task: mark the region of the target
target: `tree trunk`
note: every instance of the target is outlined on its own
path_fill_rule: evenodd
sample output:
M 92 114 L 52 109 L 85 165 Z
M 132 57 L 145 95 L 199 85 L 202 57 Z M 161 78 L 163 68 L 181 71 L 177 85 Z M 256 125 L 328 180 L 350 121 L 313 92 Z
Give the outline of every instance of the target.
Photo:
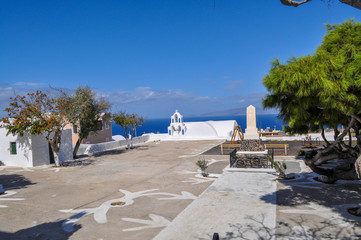
M 125 127 L 125 137 L 127 144 L 127 149 L 131 148 L 130 147 L 129 139 L 127 129 L 127 127 Z
M 355 165 L 355 170 L 357 175 L 360 180 L 361 178 L 361 154 L 357 159 L 354 165 Z
M 61 136 L 62 132 L 63 131 L 59 130 L 55 132 L 53 138 L 49 139 L 50 131 L 49 133 L 47 137 L 46 137 L 49 143 L 50 143 L 51 149 L 54 155 L 54 161 L 56 166 L 59 167 L 60 165 L 59 153 L 61 144 Z
M 315 162 L 323 156 L 330 152 L 330 151 L 335 150 L 336 146 L 339 145 L 340 145 L 340 143 L 354 124 L 355 124 L 356 120 L 355 118 L 352 118 L 349 124 L 340 135 L 336 126 L 334 129 L 335 134 L 334 136 L 335 140 L 332 144 L 328 146 L 324 149 L 319 151 L 313 159 L 312 162 Z
M 337 127 L 338 126 L 334 127 L 334 140 L 336 140 L 339 135 L 339 132 Z
M 59 157 L 59 153 L 57 152 L 53 152 L 54 154 L 54 160 L 56 167 L 59 167 L 60 165 Z
M 361 178 L 361 155 L 360 155 L 354 164 L 346 165 L 340 165 L 336 167 L 333 169 L 326 169 L 309 162 L 307 164 L 312 170 L 314 172 L 320 175 L 321 175 L 321 181 L 327 183 L 334 183 L 338 180 L 360 180 Z
M 134 148 L 133 143 L 133 137 L 135 134 L 135 128 L 132 128 L 131 131 L 131 141 L 130 148 L 133 149 Z
M 78 139 L 75 145 L 73 152 L 73 159 L 75 159 L 77 155 L 77 153 L 79 149 L 82 139 Z
M 342 158 L 339 154 L 335 153 L 332 153 L 334 154 L 329 154 L 322 156 L 323 155 L 319 156 L 316 160 L 316 157 L 312 160 L 313 164 L 317 166 L 321 165 L 321 164 L 333 159 L 341 158 L 342 159 L 348 158 L 348 156 L 342 156 Z

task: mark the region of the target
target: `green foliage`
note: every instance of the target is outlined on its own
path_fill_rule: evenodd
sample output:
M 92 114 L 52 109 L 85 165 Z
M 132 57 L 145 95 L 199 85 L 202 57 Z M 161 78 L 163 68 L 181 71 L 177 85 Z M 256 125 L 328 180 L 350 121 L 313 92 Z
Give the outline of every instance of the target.
M 4 166 L 5 165 L 1 160 L 0 162 L 0 166 Z
M 70 107 L 71 103 L 65 99 L 53 98 L 38 90 L 33 93 L 28 93 L 24 96 L 17 95 L 15 98 L 10 98 L 11 101 L 8 108 L 4 109 L 8 114 L 8 118 L 3 118 L 2 121 L 1 127 L 5 127 L 8 131 L 7 134 L 10 134 L 24 136 L 25 134 L 36 135 L 44 134 L 49 143 L 55 155 L 55 161 L 57 166 L 59 166 L 58 155 L 60 148 L 62 131 L 66 124 L 65 117 L 65 111 Z
M 196 165 L 200 168 L 202 172 L 206 172 L 205 171 L 208 167 L 208 160 L 207 162 L 204 158 L 199 160 L 196 162 Z
M 130 117 L 130 127 L 131 135 L 134 136 L 135 132 L 137 127 L 141 127 L 143 123 L 145 120 L 144 118 L 139 116 L 135 114 L 131 114 Z
M 115 123 L 116 124 L 121 126 L 125 131 L 125 138 L 128 138 L 128 131 L 129 127 L 131 124 L 131 115 L 127 113 L 124 111 L 119 111 L 121 112 L 113 113 L 112 115 L 112 119 Z
M 270 92 L 263 101 L 264 108 L 277 108 L 280 112 L 279 117 L 283 119 L 289 125 L 284 129 L 290 133 L 306 133 L 310 131 L 316 131 L 326 127 L 335 128 L 339 125 L 347 126 L 350 122 L 350 118 L 360 116 L 361 106 L 361 101 L 358 100 L 361 93 L 361 24 L 352 20 L 339 25 L 327 25 L 328 32 L 314 54 L 297 58 L 293 57 L 285 64 L 281 64 L 278 59 L 274 60 L 268 75 L 267 74 L 263 80 L 264 85 Z M 354 126 L 356 129 L 360 126 Z
M 287 166 L 285 161 L 282 162 L 276 161 L 273 160 L 272 157 L 268 156 L 269 161 L 272 163 L 276 171 L 279 175 L 282 178 L 286 178 L 285 170 L 287 169 Z
M 144 118 L 139 116 L 136 114 L 129 114 L 124 111 L 122 111 L 112 114 L 112 119 L 116 124 L 121 126 L 125 131 L 125 138 L 127 138 L 128 132 L 129 131 L 132 136 L 134 136 L 136 128 L 142 126 L 142 125 L 145 120 Z
M 35 93 L 29 93 L 24 96 L 17 96 L 14 98 L 10 98 L 11 101 L 8 108 L 4 109 L 8 114 L 8 118 L 3 118 L 1 121 L 3 122 L 2 127 L 4 127 L 8 130 L 7 134 L 11 133 L 14 135 L 18 134 L 22 137 L 25 134 L 39 135 L 45 132 L 54 131 L 63 123 L 61 118 L 65 103 L 62 105 L 58 104 L 57 100 L 49 97 L 40 91 L 36 91 Z
M 78 87 L 74 95 L 63 94 L 62 98 L 67 99 L 72 103 L 71 108 L 68 108 L 66 112 L 66 117 L 68 121 L 74 125 L 80 125 L 79 129 L 78 134 L 80 140 L 87 138 L 91 132 L 95 134 L 99 130 L 98 125 L 98 120 L 102 117 L 106 118 L 107 115 L 103 115 L 110 107 L 109 102 L 102 98 L 97 98 L 95 92 L 91 90 L 88 86 L 83 87 Z

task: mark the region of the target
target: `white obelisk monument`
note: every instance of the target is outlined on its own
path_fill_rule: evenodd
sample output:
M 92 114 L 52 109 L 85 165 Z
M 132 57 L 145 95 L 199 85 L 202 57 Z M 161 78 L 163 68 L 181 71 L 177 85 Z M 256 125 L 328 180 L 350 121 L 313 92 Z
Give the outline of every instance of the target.
M 259 139 L 259 135 L 258 132 L 256 125 L 256 110 L 254 106 L 251 105 L 247 107 L 247 127 L 245 130 L 244 138 L 247 139 Z

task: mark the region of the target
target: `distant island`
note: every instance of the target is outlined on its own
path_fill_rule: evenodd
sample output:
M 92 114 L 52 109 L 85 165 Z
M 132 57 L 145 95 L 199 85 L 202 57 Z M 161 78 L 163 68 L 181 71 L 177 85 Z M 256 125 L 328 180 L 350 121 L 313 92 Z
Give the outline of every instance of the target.
M 209 117 L 228 116 L 241 116 L 246 115 L 245 111 L 246 107 L 242 108 L 238 107 L 239 108 L 234 108 L 225 110 L 212 112 L 208 113 L 200 114 L 192 116 L 188 116 L 191 117 Z M 258 108 L 257 109 L 257 115 L 270 114 L 277 114 L 278 112 L 273 109 L 270 109 L 264 110 L 260 107 Z

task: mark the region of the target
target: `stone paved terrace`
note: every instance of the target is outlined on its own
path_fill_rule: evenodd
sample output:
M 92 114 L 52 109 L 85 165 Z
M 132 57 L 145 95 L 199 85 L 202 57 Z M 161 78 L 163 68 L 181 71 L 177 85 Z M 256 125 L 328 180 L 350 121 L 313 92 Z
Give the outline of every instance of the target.
M 0 167 L 0 182 L 6 190 L 6 194 L 0 196 L 0 239 L 94 239 L 98 240 L 125 239 L 166 239 L 161 236 L 171 236 L 176 233 L 171 239 L 211 239 L 213 232 L 219 232 L 221 239 L 310 239 L 361 239 L 361 219 L 348 214 L 347 208 L 360 205 L 361 201 L 360 181 L 340 182 L 335 185 L 328 185 L 316 182 L 300 160 L 293 157 L 278 157 L 287 161 L 289 171 L 297 174 L 296 179 L 290 181 L 274 182 L 275 175 L 263 175 L 227 172 L 218 178 L 202 178 L 197 172 L 196 161 L 203 157 L 212 163 L 208 170 L 216 177 L 229 163 L 229 156 L 199 155 L 220 143 L 219 141 L 171 141 L 169 142 L 154 142 L 138 145 L 132 150 L 119 149 L 78 161 L 72 166 L 57 168 L 48 167 L 20 168 Z M 258 218 L 248 218 L 247 214 L 252 213 L 257 206 L 270 206 L 262 209 L 266 215 L 266 223 Z M 205 211 L 214 205 L 220 211 Z M 194 227 L 184 228 L 184 221 Z M 221 224 L 215 225 L 211 219 L 216 219 Z M 270 184 L 275 187 L 269 188 L 266 184 Z
M 25 239 L 29 236 L 38 239 L 151 239 L 193 201 L 216 179 L 214 178 L 205 179 L 197 176 L 197 169 L 195 162 L 200 159 L 199 154 L 219 143 L 219 141 L 183 141 L 177 142 L 172 141 L 157 143 L 153 142 L 137 145 L 135 149 L 127 151 L 123 149 L 115 150 L 77 162 L 81 165 L 57 168 L 47 167 L 28 168 L 0 167 L 0 182 L 9 194 L 0 195 L 0 239 Z M 228 158 L 224 156 L 219 158 L 213 157 L 206 159 L 214 162 L 208 169 L 213 172 L 222 173 L 222 169 L 228 165 Z

